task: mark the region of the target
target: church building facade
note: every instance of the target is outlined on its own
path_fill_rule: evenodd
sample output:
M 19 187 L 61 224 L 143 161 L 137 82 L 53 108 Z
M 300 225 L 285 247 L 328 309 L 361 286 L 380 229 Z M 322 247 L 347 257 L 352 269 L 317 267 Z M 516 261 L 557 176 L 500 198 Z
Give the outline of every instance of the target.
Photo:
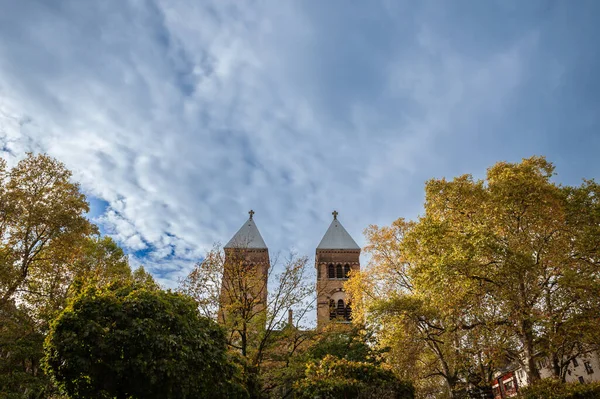
M 361 249 L 342 225 L 337 217 L 339 212 L 334 211 L 332 221 L 316 249 L 315 258 L 315 266 L 317 270 L 316 292 L 317 300 L 317 329 L 323 328 L 329 322 L 350 323 L 352 318 L 351 303 L 343 288 L 350 271 L 360 271 L 360 255 Z M 270 263 L 268 249 L 253 219 L 254 211 L 249 211 L 250 217 L 225 246 L 225 263 L 221 293 L 221 309 L 219 317 L 224 322 L 226 305 L 230 301 L 228 297 L 229 287 L 235 283 L 234 275 L 239 274 L 239 269 L 246 270 L 251 270 L 254 275 L 254 287 L 250 288 L 248 294 L 255 298 L 256 307 L 264 309 L 266 305 L 268 272 Z

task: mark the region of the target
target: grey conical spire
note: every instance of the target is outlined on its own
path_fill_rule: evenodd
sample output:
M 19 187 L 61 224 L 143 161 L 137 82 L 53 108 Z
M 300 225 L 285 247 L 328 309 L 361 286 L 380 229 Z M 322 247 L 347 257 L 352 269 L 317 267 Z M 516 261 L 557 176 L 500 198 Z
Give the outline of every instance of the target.
M 237 248 L 260 249 L 268 249 L 253 219 L 254 211 L 251 210 L 249 219 L 244 224 L 225 246 L 224 248 Z
M 334 218 L 318 246 L 317 249 L 361 249 L 341 224 L 337 218 L 338 212 L 334 210 L 333 214 Z

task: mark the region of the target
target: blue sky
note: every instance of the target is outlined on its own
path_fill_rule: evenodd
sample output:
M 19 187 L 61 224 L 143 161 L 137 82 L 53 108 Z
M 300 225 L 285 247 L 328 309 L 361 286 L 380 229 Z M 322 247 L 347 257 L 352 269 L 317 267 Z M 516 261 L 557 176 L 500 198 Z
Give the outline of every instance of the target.
M 368 224 L 388 224 L 398 217 L 415 218 L 422 210 L 424 181 L 433 177 L 451 177 L 468 172 L 481 177 L 487 167 L 500 160 L 515 161 L 534 155 L 545 155 L 557 165 L 558 181 L 568 185 L 599 176 L 600 72 L 600 2 L 596 1 L 273 1 L 112 0 L 102 1 L 0 1 L 0 155 L 13 164 L 28 151 L 44 151 L 63 161 L 74 173 L 92 202 L 91 217 L 132 255 L 133 265 L 144 263 L 164 284 L 171 285 L 216 241 L 227 242 L 254 208 L 257 224 L 272 253 L 294 251 L 311 255 L 328 226 L 333 208 L 340 212 L 340 220 L 361 246 L 364 242 L 362 231 Z

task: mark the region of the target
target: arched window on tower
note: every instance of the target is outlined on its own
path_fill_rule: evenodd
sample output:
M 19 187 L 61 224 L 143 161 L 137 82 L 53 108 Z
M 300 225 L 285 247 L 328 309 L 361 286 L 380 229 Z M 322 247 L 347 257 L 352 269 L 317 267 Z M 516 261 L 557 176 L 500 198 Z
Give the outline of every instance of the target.
M 341 265 L 339 263 L 336 267 L 336 277 L 340 279 L 343 278 L 344 278 L 343 269 Z
M 352 311 L 350 302 L 347 303 L 345 310 L 344 319 L 347 321 L 351 321 L 352 319 Z
M 328 277 L 331 278 L 335 278 L 335 268 L 333 264 L 329 264 L 328 269 Z
M 331 298 L 329 307 L 330 313 L 330 320 L 332 320 L 336 318 L 336 302 L 332 299 Z
M 344 318 L 345 314 L 345 308 L 344 301 L 341 299 L 339 299 L 337 303 L 337 316 L 341 317 L 339 318 Z
M 344 278 L 348 278 L 349 276 L 350 271 L 350 267 L 347 263 L 344 267 Z

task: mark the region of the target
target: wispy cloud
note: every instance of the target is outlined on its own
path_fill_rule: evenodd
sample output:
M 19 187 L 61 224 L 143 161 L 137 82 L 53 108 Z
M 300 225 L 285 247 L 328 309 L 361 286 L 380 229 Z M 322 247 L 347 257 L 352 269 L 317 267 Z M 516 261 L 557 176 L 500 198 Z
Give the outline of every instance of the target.
M 554 154 L 569 176 L 592 177 L 598 174 L 598 161 L 582 152 L 592 168 L 570 168 L 576 152 L 561 153 L 561 127 L 574 126 L 584 147 L 599 143 L 588 132 L 598 128 L 599 95 L 582 89 L 581 82 L 598 86 L 597 75 L 572 75 L 583 63 L 600 64 L 594 43 L 582 39 L 597 29 L 590 14 L 600 16 L 594 1 L 567 12 L 548 3 L 543 6 L 459 3 L 372 2 L 351 6 L 344 2 L 199 2 L 181 0 L 148 2 L 124 1 L 90 2 L 4 2 L 0 16 L 0 149 L 11 163 L 28 151 L 45 151 L 65 162 L 94 201 L 95 220 L 130 252 L 134 264 L 143 263 L 165 283 L 171 284 L 216 241 L 227 242 L 253 207 L 263 237 L 273 252 L 294 249 L 311 255 L 327 227 L 331 210 L 338 208 L 342 222 L 360 244 L 362 230 L 368 223 L 388 223 L 399 216 L 414 217 L 421 209 L 423 180 L 435 176 L 483 172 L 485 167 L 500 159 L 514 160 L 536 153 Z M 574 45 L 596 52 L 594 56 L 568 58 Z M 586 28 L 569 32 L 567 22 L 577 21 Z M 576 113 L 569 104 L 583 97 Z M 570 94 L 562 100 L 551 97 L 564 92 Z M 568 117 L 560 118 L 561 110 L 569 110 Z

